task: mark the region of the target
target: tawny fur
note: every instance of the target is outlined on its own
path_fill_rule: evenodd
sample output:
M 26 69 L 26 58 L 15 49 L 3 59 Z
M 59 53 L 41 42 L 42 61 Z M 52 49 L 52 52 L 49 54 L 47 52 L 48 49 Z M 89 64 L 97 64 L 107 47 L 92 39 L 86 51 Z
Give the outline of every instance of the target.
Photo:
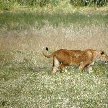
M 104 52 L 100 51 L 98 51 L 91 49 L 87 49 L 83 51 L 79 50 L 73 50 L 61 49 L 59 50 L 58 50 L 54 52 L 53 53 L 48 55 L 43 52 L 43 55 L 48 58 L 51 58 L 52 56 L 53 60 L 53 73 L 54 73 L 58 72 L 56 71 L 60 69 L 61 71 L 65 69 L 65 67 L 73 65 L 77 65 L 78 66 L 80 70 L 84 70 L 85 68 L 89 68 L 93 63 L 95 61 L 98 59 L 101 59 L 102 57 L 103 54 L 104 56 Z M 106 56 L 104 57 L 103 57 L 106 61 Z M 45 49 L 48 51 L 48 48 Z

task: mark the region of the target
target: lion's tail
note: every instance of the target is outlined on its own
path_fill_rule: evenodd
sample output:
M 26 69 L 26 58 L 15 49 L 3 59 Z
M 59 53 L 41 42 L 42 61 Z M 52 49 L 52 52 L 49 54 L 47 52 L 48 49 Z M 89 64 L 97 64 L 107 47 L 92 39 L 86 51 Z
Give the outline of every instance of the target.
M 50 55 L 46 54 L 44 51 L 42 52 L 45 57 L 49 58 L 53 57 L 53 54 L 49 54 Z M 47 52 L 48 54 L 48 49 L 49 50 L 47 46 L 45 49 Z

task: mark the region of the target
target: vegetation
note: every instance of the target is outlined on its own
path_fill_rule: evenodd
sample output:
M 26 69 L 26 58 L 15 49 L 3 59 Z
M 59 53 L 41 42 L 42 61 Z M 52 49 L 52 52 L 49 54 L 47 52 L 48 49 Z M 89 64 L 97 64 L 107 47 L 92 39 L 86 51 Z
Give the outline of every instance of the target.
M 22 52 L 16 52 L 12 53 L 8 52 L 3 54 L 1 51 L 0 55 L 3 59 L 2 55 L 6 55 L 4 57 L 8 59 L 7 60 L 9 62 L 3 61 L 5 62 L 0 63 L 0 107 L 3 108 L 31 108 L 71 108 L 69 107 L 78 108 L 106 108 L 107 106 L 107 88 L 108 74 L 108 70 L 107 72 L 108 67 L 107 65 L 97 64 L 95 64 L 93 73 L 89 73 L 85 72 L 81 73 L 76 69 L 75 68 L 71 68 L 67 71 L 69 72 L 61 73 L 57 73 L 56 75 L 52 75 L 50 72 L 51 68 L 49 67 L 48 66 L 48 62 L 43 60 L 43 57 L 40 57 L 29 52 L 24 53 Z M 19 61 L 22 60 L 16 56 L 23 57 L 27 57 L 27 59 L 29 54 L 29 57 L 33 57 L 38 62 L 33 62 L 33 60 L 32 60 L 27 61 L 25 58 L 23 61 Z M 13 56 L 18 59 L 9 59 L 7 58 L 12 55 L 10 54 L 14 54 Z
M 68 68 L 68 72 L 60 73 L 59 72 L 55 75 L 51 75 L 52 60 L 44 58 L 42 51 L 43 47 L 48 46 L 51 52 L 61 48 L 72 49 L 83 49 L 90 48 L 102 50 L 108 53 L 108 11 L 107 0 L 0 0 L 0 108 L 107 108 L 108 104 L 107 100 L 108 100 L 107 92 L 108 90 L 108 65 L 100 62 L 95 63 L 93 67 L 93 73 L 88 73 L 87 71 L 79 72 L 78 68 L 73 66 Z
M 4 13 L 1 13 L 0 16 L 0 23 L 1 21 L 0 25 L 1 27 L 0 29 L 4 29 L 4 28 L 8 30 L 20 30 L 29 29 L 33 27 L 38 28 L 40 28 L 47 24 L 52 25 L 55 27 L 59 27 L 57 26 L 62 25 L 69 26 L 71 24 L 75 26 L 87 26 L 87 25 L 89 26 L 93 24 L 96 25 L 106 25 L 107 27 L 107 23 L 108 15 L 104 15 L 104 16 L 100 14 L 86 15 L 77 12 L 72 14 L 70 13 L 66 14 L 62 14 L 60 13 L 54 14 L 52 15 L 48 13 L 44 14 L 42 14 L 35 12 L 27 12 L 13 13 L 15 14 L 8 12 Z
M 68 26 L 72 24 L 73 25 L 77 26 L 82 25 L 82 26 L 95 24 L 98 25 L 107 25 L 108 14 L 106 13 L 108 12 L 107 1 L 105 0 L 95 0 L 91 2 L 91 0 L 62 0 L 64 1 L 58 0 L 1 0 L 0 3 L 0 29 L 11 30 L 19 30 L 28 29 L 32 27 L 39 28 L 47 24 L 52 25 L 56 27 L 59 25 L 64 25 Z M 97 8 L 96 5 L 92 7 L 90 4 L 96 3 L 94 2 L 104 3 L 103 7 Z M 84 7 L 83 5 L 85 1 L 89 1 L 90 3 L 89 2 L 90 7 L 86 6 Z M 41 4 L 45 5 L 46 6 L 41 6 Z
M 3 10 L 11 10 L 12 8 L 16 8 L 20 6 L 35 7 L 40 7 L 49 6 L 53 7 L 54 6 L 55 7 L 60 5 L 63 4 L 68 5 L 66 4 L 71 4 L 73 6 L 98 6 L 96 7 L 106 6 L 107 4 L 107 0 L 62 0 L 64 1 L 58 0 L 1 0 L 0 3 L 0 9 Z

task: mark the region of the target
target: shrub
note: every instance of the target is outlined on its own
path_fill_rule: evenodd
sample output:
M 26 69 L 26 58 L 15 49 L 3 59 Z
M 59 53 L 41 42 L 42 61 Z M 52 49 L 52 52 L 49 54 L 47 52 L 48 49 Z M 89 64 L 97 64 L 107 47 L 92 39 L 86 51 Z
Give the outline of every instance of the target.
M 102 6 L 107 5 L 107 0 L 69 0 L 65 1 L 67 0 L 62 1 L 64 0 L 60 1 L 62 0 L 0 0 L 0 10 L 12 10 L 10 9 L 15 8 L 20 5 L 21 6 L 33 6 L 38 7 L 36 6 L 42 7 L 47 5 L 48 4 L 53 5 L 51 6 L 56 6 L 60 4 L 61 3 L 62 5 L 62 2 L 66 1 L 66 3 L 69 2 L 71 5 L 76 6 Z
M 0 10 L 10 10 L 14 8 L 16 8 L 20 5 L 15 1 L 13 0 L 7 1 L 9 0 L 1 0 L 0 3 Z
M 70 0 L 70 3 L 75 6 L 83 6 L 83 0 Z
M 75 6 L 102 6 L 107 5 L 107 0 L 70 0 L 70 3 Z
M 48 5 L 46 4 L 56 5 L 61 1 L 59 0 L 17 0 L 18 3 L 22 5 L 36 6 L 38 6 L 42 7 Z

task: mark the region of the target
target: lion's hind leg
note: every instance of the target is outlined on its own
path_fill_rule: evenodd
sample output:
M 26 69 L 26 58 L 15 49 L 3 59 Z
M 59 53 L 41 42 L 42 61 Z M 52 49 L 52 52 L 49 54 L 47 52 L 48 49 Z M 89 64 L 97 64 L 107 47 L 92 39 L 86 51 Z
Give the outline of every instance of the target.
M 57 71 L 60 65 L 60 63 L 56 57 L 53 57 L 53 67 L 52 72 L 54 75 Z

